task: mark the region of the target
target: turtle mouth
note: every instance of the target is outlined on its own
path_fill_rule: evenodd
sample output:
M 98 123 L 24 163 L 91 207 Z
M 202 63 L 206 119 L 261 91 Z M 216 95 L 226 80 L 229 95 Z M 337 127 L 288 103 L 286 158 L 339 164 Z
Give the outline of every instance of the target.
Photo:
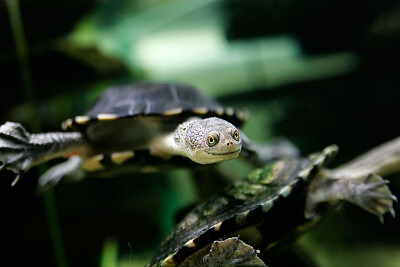
M 222 155 L 220 156 L 229 155 L 237 154 L 239 153 L 241 149 L 236 150 L 231 152 L 222 152 L 208 151 L 204 151 L 208 154 L 215 155 Z

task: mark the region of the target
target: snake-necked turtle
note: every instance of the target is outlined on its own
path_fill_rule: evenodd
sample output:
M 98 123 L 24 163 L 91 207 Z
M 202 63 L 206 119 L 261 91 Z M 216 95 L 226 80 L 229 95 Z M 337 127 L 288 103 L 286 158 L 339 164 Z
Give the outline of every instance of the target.
M 266 266 L 257 256 L 257 250 L 266 250 L 281 242 L 290 240 L 316 223 L 327 210 L 336 206 L 343 200 L 352 203 L 377 216 L 383 221 L 382 216 L 389 211 L 394 217 L 393 203 L 396 199 L 387 186 L 387 181 L 378 176 L 400 170 L 400 139 L 396 141 L 396 150 L 393 149 L 393 142 L 385 145 L 355 160 L 349 164 L 332 170 L 324 168 L 337 152 L 337 146 L 333 145 L 325 148 L 322 152 L 314 154 L 305 159 L 281 159 L 252 172 L 243 180 L 229 186 L 219 194 L 212 197 L 189 213 L 176 227 L 161 245 L 156 255 L 148 266 Z M 245 254 L 240 249 L 247 245 Z
M 40 184 L 55 183 L 64 176 L 81 174 L 81 170 L 88 172 L 102 172 L 123 165 L 125 170 L 132 169 L 144 171 L 170 165 L 211 164 L 236 158 L 240 153 L 256 161 L 268 156 L 269 149 L 257 150 L 259 146 L 253 146 L 238 129 L 245 116 L 243 112 L 229 107 L 225 107 L 190 86 L 171 84 L 138 83 L 128 86 L 117 87 L 106 90 L 91 109 L 85 115 L 66 120 L 61 126 L 66 132 L 30 134 L 18 123 L 8 122 L 0 127 L 0 160 L 3 168 L 9 169 L 17 174 L 16 182 L 21 174 L 25 172 L 33 166 L 57 157 L 66 157 L 70 160 L 53 167 L 41 177 Z M 295 153 L 288 144 L 286 149 L 280 150 L 278 154 Z

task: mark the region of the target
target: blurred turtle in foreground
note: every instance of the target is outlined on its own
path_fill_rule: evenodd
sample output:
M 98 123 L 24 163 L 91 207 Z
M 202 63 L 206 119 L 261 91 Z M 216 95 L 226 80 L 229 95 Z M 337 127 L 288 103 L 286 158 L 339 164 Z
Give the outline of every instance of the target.
M 374 149 L 346 164 L 334 169 L 325 169 L 326 164 L 337 154 L 338 147 L 334 145 L 326 147 L 323 151 L 311 155 L 307 158 L 292 158 L 279 160 L 251 172 L 245 179 L 225 188 L 221 193 L 212 197 L 189 213 L 163 242 L 156 255 L 148 266 L 267 266 L 258 256 L 269 249 L 293 240 L 296 236 L 308 229 L 320 220 L 326 212 L 338 207 L 345 200 L 375 215 L 383 222 L 383 216 L 388 212 L 394 217 L 393 203 L 396 199 L 387 186 L 388 182 L 381 177 L 400 170 L 400 137 Z M 268 258 L 264 259 L 268 264 Z

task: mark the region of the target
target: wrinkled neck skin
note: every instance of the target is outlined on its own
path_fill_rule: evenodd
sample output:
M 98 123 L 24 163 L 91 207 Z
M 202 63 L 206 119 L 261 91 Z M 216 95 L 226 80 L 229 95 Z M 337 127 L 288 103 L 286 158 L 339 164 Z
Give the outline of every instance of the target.
M 200 120 L 200 118 L 191 118 L 190 120 L 183 123 L 178 126 L 175 131 L 171 137 L 173 138 L 172 142 L 177 155 L 184 156 L 188 157 L 189 158 L 194 161 L 195 155 L 196 147 L 190 144 L 189 139 L 188 133 L 193 124 L 196 120 Z

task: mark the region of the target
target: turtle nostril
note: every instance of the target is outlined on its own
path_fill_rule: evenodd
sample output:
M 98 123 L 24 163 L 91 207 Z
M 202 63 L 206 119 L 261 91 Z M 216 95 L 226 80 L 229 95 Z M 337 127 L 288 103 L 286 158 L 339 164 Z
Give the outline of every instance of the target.
M 233 144 L 232 140 L 231 142 L 227 142 L 227 146 L 233 145 Z

